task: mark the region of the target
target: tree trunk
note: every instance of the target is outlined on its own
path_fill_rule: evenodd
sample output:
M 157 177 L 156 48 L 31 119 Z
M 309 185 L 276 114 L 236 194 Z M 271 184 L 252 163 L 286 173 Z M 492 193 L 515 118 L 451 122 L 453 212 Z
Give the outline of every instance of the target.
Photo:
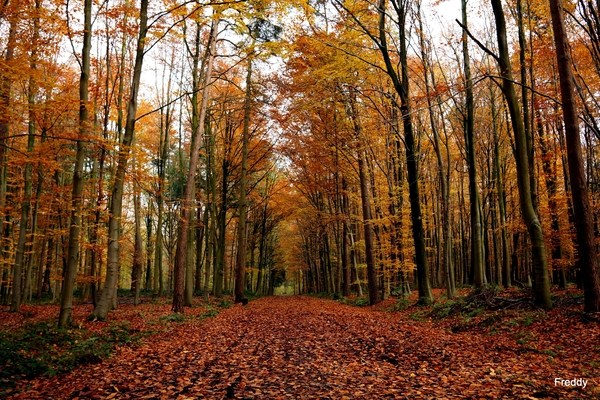
M 135 230 L 134 250 L 132 272 L 132 289 L 134 289 L 134 305 L 138 305 L 140 302 L 140 294 L 142 283 L 143 259 L 143 242 L 141 230 L 141 194 L 136 183 L 133 184 L 137 186 L 134 189 L 134 208 Z
M 450 199 L 448 177 L 445 166 L 440 144 L 438 127 L 433 110 L 433 101 L 430 94 L 431 88 L 430 89 L 429 73 L 433 81 L 435 78 L 434 71 L 430 68 L 429 57 L 429 53 L 426 47 L 422 18 L 419 7 L 419 34 L 422 60 L 424 65 L 424 78 L 427 96 L 426 95 L 432 133 L 434 140 L 434 147 L 438 168 L 438 174 L 440 185 L 442 201 L 441 204 L 441 221 L 442 228 L 439 240 L 444 245 L 440 244 L 443 250 L 438 252 L 444 255 L 445 270 L 445 276 L 448 300 L 452 298 L 456 295 L 454 264 L 452 258 L 452 241 Z M 471 89 L 471 101 L 472 99 L 472 87 Z M 463 20 L 467 18 L 464 14 Z M 464 57 L 468 57 L 467 52 Z
M 194 290 L 199 291 L 202 287 L 202 268 L 204 260 L 203 253 L 203 247 L 204 237 L 206 229 L 205 217 L 206 211 L 202 214 L 202 209 L 199 205 L 197 209 L 196 222 L 196 236 L 195 240 L 196 260 L 195 258 L 196 267 L 194 281 Z
M 586 178 L 582 156 L 575 91 L 575 79 L 573 75 L 568 39 L 564 21 L 562 2 L 558 0 L 550 0 L 550 6 L 560 81 L 561 95 L 565 125 L 565 133 L 574 212 L 574 216 L 578 242 L 579 264 L 583 272 L 584 292 L 584 311 L 589 312 L 600 312 L 600 272 L 598 268 L 598 257 L 596 248 L 592 216 L 586 183 Z
M 6 141 L 8 134 L 8 129 L 11 121 L 10 104 L 10 97 L 13 79 L 9 68 L 4 67 L 0 74 L 0 162 L 0 166 L 4 166 L 4 159 L 6 156 Z M 10 14 L 9 18 L 8 35 L 4 57 L 5 65 L 12 67 L 12 63 L 17 39 L 17 17 L 19 14 L 18 9 L 8 11 Z M 4 6 L 4 12 L 9 7 L 13 5 L 9 1 L 5 1 Z M 0 227 L 0 238 L 4 227 L 3 223 Z M 2 206 L 4 206 L 5 197 L 1 197 Z M 0 218 L 0 222 L 4 221 L 4 212 Z M 18 0 L 13 3 L 19 4 Z
M 376 266 L 373 252 L 374 250 L 374 235 L 372 223 L 372 217 L 370 195 L 370 191 L 367 167 L 365 151 L 362 143 L 365 139 L 363 135 L 362 127 L 359 121 L 355 103 L 354 94 L 349 93 L 346 100 L 348 113 L 353 125 L 355 140 L 360 148 L 357 149 L 358 169 L 363 221 L 365 248 L 365 253 L 367 269 L 367 281 L 369 292 L 369 298 L 371 306 L 380 302 L 378 286 Z
M 32 237 L 30 247 L 31 253 L 28 262 L 28 266 L 22 299 L 22 303 L 26 302 L 31 298 L 32 290 L 32 277 L 36 251 L 35 247 L 37 242 L 36 238 L 37 236 L 38 221 L 39 215 L 38 213 L 41 194 L 42 193 L 44 176 L 42 163 L 38 163 L 38 179 L 36 187 L 35 204 L 32 213 Z M 42 129 L 41 144 L 45 142 L 47 135 L 46 129 Z M 41 266 L 41 257 L 38 263 Z
M 358 161 L 360 184 L 361 199 L 362 207 L 364 231 L 365 248 L 365 252 L 367 268 L 367 279 L 368 283 L 370 304 L 372 305 L 376 304 L 380 301 L 378 289 L 376 269 L 373 252 L 373 232 L 371 211 L 369 189 L 369 185 L 366 174 L 367 174 L 364 158 L 364 150 L 360 149 L 358 151 Z
M 183 201 L 181 207 L 174 273 L 174 293 L 173 298 L 172 311 L 178 313 L 183 313 L 184 280 L 185 276 L 187 239 L 189 232 L 189 226 L 192 216 L 191 214 L 195 208 L 193 204 L 195 192 L 195 178 L 199 155 L 200 146 L 202 142 L 201 129 L 203 129 L 210 92 L 210 82 L 212 78 L 212 70 L 216 46 L 216 38 L 218 31 L 219 20 L 217 19 L 212 24 L 208 47 L 209 51 L 203 85 L 202 96 L 198 125 L 198 130 L 194 133 L 191 146 L 191 151 L 189 167 Z
M 499 55 L 497 59 L 503 80 L 502 85 L 502 90 L 505 97 L 511 118 L 515 143 L 515 156 L 517 171 L 517 181 L 519 192 L 521 212 L 529 233 L 531 240 L 535 279 L 535 300 L 537 305 L 546 309 L 552 308 L 545 244 L 542 228 L 534 207 L 530 182 L 530 175 L 535 171 L 530 171 L 527 144 L 521 111 L 514 87 L 510 61 L 510 54 L 506 36 L 506 26 L 504 14 L 500 0 L 491 0 L 493 11 L 495 16 Z
M 10 309 L 11 312 L 20 312 L 22 279 L 21 278 L 24 261 L 24 255 L 26 246 L 27 232 L 27 228 L 31 203 L 32 185 L 32 166 L 30 159 L 34 147 L 35 139 L 35 117 L 34 113 L 36 85 L 35 73 L 37 58 L 37 41 L 39 34 L 39 19 L 37 16 L 34 20 L 34 30 L 31 56 L 31 64 L 32 74 L 29 79 L 28 96 L 29 115 L 27 152 L 28 160 L 25 167 L 24 176 L 24 189 L 23 200 L 21 204 L 21 217 L 19 223 L 19 233 L 13 277 L 13 294 Z M 36 9 L 40 7 L 39 0 L 36 0 Z
M 125 130 L 118 156 L 117 168 L 111 193 L 111 198 L 109 220 L 109 235 L 107 272 L 101 296 L 92 314 L 92 319 L 106 320 L 109 311 L 113 305 L 115 297 L 119 266 L 119 247 L 124 181 L 131 146 L 134 138 L 137 106 L 137 98 L 140 82 L 147 31 L 147 16 L 148 0 L 141 0 L 140 11 L 140 24 L 132 82 L 130 98 L 128 103 Z
M 246 247 L 246 223 L 248 206 L 246 195 L 248 160 L 248 153 L 249 131 L 251 107 L 251 98 L 252 92 L 251 88 L 252 66 L 252 54 L 248 59 L 248 67 L 246 81 L 246 88 L 242 137 L 242 149 L 241 174 L 239 187 L 238 208 L 238 241 L 236 271 L 235 290 L 235 294 L 234 298 L 236 303 L 243 302 L 247 302 L 244 296 L 246 261 L 246 255 L 247 251 Z
M 84 34 L 82 54 L 82 66 L 80 84 L 79 137 L 77 143 L 77 150 L 74 168 L 73 185 L 71 205 L 71 224 L 69 233 L 68 260 L 63 286 L 59 319 L 59 327 L 63 328 L 72 324 L 72 307 L 74 283 L 79 259 L 79 248 L 81 224 L 82 202 L 82 197 L 84 182 L 83 166 L 85 157 L 88 132 L 88 89 L 90 69 L 91 34 L 92 12 L 92 0 L 85 0 L 84 11 Z
M 151 289 L 152 285 L 151 283 L 152 279 L 151 273 L 152 261 L 151 263 L 153 250 L 152 239 L 152 218 L 149 210 L 145 218 L 146 224 L 146 275 L 144 287 L 147 290 Z
M 471 262 L 473 273 L 473 283 L 476 288 L 482 288 L 485 280 L 483 248 L 482 237 L 482 221 L 479 200 L 480 202 L 479 191 L 477 185 L 477 178 L 475 148 L 474 123 L 474 99 L 470 65 L 470 61 L 466 31 L 468 26 L 467 17 L 467 0 L 462 0 L 462 23 L 464 26 L 462 42 L 463 48 L 463 65 L 466 93 L 466 113 L 464 121 L 466 152 L 468 167 L 470 206 L 471 234 L 471 245 L 472 253 Z
M 399 41 L 400 50 L 399 54 L 401 70 L 401 79 L 398 75 L 390 56 L 387 45 L 386 30 L 386 0 L 379 0 L 379 47 L 385 63 L 387 72 L 401 101 L 400 109 L 403 123 L 406 152 L 409 193 L 411 209 L 412 231 L 415 249 L 415 261 L 417 268 L 417 275 L 419 294 L 419 302 L 427 304 L 433 301 L 433 297 L 430 284 L 421 208 L 419 190 L 418 164 L 410 103 L 408 68 L 408 58 L 405 27 L 406 13 L 404 1 L 393 0 L 393 5 L 398 15 Z
M 501 232 L 502 260 L 502 283 L 506 288 L 510 288 L 512 284 L 511 279 L 510 262 L 510 258 L 507 235 L 506 228 L 506 204 L 504 194 L 504 188 L 501 167 L 499 144 L 499 129 L 497 119 L 498 117 L 495 102 L 493 88 L 490 83 L 490 97 L 492 118 L 494 147 L 494 171 L 496 182 L 497 197 Z
M 341 207 L 343 215 L 343 222 L 341 231 L 342 239 L 342 258 L 343 280 L 342 295 L 346 297 L 350 296 L 351 273 L 349 237 L 349 226 L 348 219 L 350 218 L 349 213 L 348 197 L 346 193 L 347 189 L 346 179 L 342 178 L 342 189 L 344 193 L 341 196 L 341 201 L 342 205 Z

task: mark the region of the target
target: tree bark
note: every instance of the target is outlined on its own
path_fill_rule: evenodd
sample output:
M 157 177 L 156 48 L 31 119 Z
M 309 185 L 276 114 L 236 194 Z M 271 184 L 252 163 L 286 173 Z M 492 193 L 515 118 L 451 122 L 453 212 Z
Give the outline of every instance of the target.
M 33 151 L 35 140 L 35 104 L 36 82 L 35 73 L 37 58 L 37 43 L 39 35 L 39 19 L 37 16 L 34 20 L 34 27 L 33 40 L 31 54 L 31 64 L 32 74 L 29 79 L 28 96 L 29 119 L 28 126 L 28 135 L 27 150 L 28 160 L 25 166 L 24 177 L 24 189 L 23 200 L 21 204 L 21 217 L 19 223 L 19 233 L 13 277 L 13 294 L 10 309 L 11 312 L 20 312 L 21 299 L 22 273 L 24 263 L 27 234 L 27 228 L 29 217 L 29 211 L 31 206 L 32 184 L 32 164 L 29 159 Z M 40 7 L 39 0 L 36 0 L 36 8 Z
M 429 73 L 435 86 L 435 76 L 433 71 L 430 67 L 429 58 L 429 53 L 426 47 L 422 18 L 419 7 L 419 34 L 422 60 L 424 65 L 424 74 L 423 72 L 427 96 L 426 94 L 432 133 L 434 140 L 434 147 L 438 168 L 438 176 L 440 184 L 442 202 L 441 203 L 441 211 L 442 229 L 440 241 L 443 242 L 442 250 L 445 267 L 444 269 L 445 275 L 447 294 L 447 298 L 450 299 L 456 295 L 456 284 L 454 268 L 454 264 L 452 258 L 452 241 L 451 218 L 449 187 L 449 178 L 446 172 L 446 168 L 442 154 L 438 126 L 435 120 L 433 101 L 430 92 L 430 86 Z M 467 19 L 463 13 L 463 22 Z M 467 79 L 470 85 L 470 73 Z M 472 99 L 472 87 L 471 89 L 471 101 Z M 465 53 L 466 58 L 469 53 Z
M 235 303 L 246 302 L 244 294 L 247 246 L 246 245 L 246 223 L 248 206 L 246 195 L 248 160 L 248 153 L 249 131 L 251 107 L 251 100 L 252 54 L 248 59 L 248 67 L 246 81 L 246 90 L 244 108 L 244 114 L 242 135 L 242 149 L 241 174 L 239 187 L 238 208 L 238 241 L 236 271 L 235 290 Z
M 136 183 L 133 184 L 137 186 L 134 189 L 134 208 L 135 230 L 134 250 L 132 272 L 132 289 L 134 289 L 134 305 L 138 305 L 140 302 L 140 295 L 142 282 L 143 260 L 143 242 L 141 230 L 142 219 L 141 216 L 141 193 Z M 135 157 L 134 159 L 134 169 L 135 167 Z
M 473 272 L 473 283 L 476 288 L 482 288 L 485 281 L 484 262 L 482 236 L 482 220 L 480 210 L 480 201 L 479 190 L 477 184 L 477 175 L 475 151 L 474 120 L 474 101 L 473 88 L 466 30 L 468 26 L 467 17 L 467 0 L 462 0 L 462 23 L 464 26 L 462 41 L 463 53 L 463 65 L 466 93 L 465 103 L 466 113 L 464 120 L 466 152 L 468 167 L 470 206 L 471 236 L 471 248 L 472 252 L 471 265 Z
M 499 129 L 497 120 L 498 116 L 495 103 L 493 88 L 490 83 L 490 97 L 492 118 L 494 147 L 494 172 L 496 183 L 497 197 L 500 221 L 502 256 L 502 283 L 506 288 L 510 288 L 512 284 L 511 279 L 510 262 L 510 258 L 506 228 L 506 205 L 504 193 L 504 187 L 500 162 L 499 135 Z
M 67 270 L 65 272 L 61 301 L 61 306 L 58 325 L 63 328 L 72 324 L 72 307 L 74 283 L 79 259 L 82 204 L 82 197 L 84 182 L 83 167 L 86 150 L 85 142 L 88 134 L 88 91 L 90 68 L 92 9 L 92 0 L 85 0 L 84 7 L 84 33 L 82 53 L 82 67 L 80 81 L 79 137 L 77 143 L 77 150 L 74 168 L 73 184 L 71 204 L 71 224 L 69 233 Z
M 433 301 L 433 297 L 430 284 L 421 208 L 419 189 L 418 164 L 410 103 L 408 67 L 408 58 L 405 27 L 406 16 L 405 3 L 400 0 L 392 0 L 398 17 L 399 39 L 399 53 L 401 73 L 401 77 L 399 77 L 390 56 L 387 45 L 386 30 L 386 0 L 380 0 L 378 5 L 379 19 L 379 48 L 386 66 L 386 71 L 390 77 L 396 91 L 400 98 L 400 108 L 404 131 L 404 138 L 406 154 L 409 191 L 409 197 L 411 208 L 412 232 L 415 249 L 415 261 L 417 268 L 417 277 L 420 303 L 427 304 Z
M 562 2 L 558 0 L 550 0 L 550 6 L 559 73 L 567 149 L 569 172 L 571 183 L 571 192 L 573 200 L 574 217 L 578 243 L 579 263 L 583 273 L 584 291 L 584 311 L 589 312 L 600 312 L 600 272 L 598 268 L 598 257 L 596 248 L 592 216 L 588 194 L 581 147 L 575 91 L 575 79 L 573 75 L 568 39 L 564 21 Z
M 534 207 L 530 182 L 530 175 L 535 171 L 530 171 L 527 144 L 521 110 L 514 87 L 510 59 L 510 54 L 506 36 L 506 26 L 504 14 L 500 0 L 490 0 L 495 17 L 499 55 L 497 60 L 503 80 L 502 85 L 502 90 L 505 97 L 510 114 L 515 142 L 514 148 L 517 171 L 517 183 L 519 191 L 521 213 L 530 236 L 534 266 L 535 282 L 535 300 L 537 305 L 546 309 L 552 308 L 545 244 L 542 228 Z
M 174 291 L 172 307 L 172 311 L 176 313 L 184 313 L 183 305 L 186 259 L 187 251 L 186 253 L 187 240 L 189 232 L 189 223 L 192 217 L 191 214 L 195 208 L 193 204 L 195 192 L 195 179 L 199 156 L 199 152 L 202 141 L 201 129 L 204 129 L 204 122 L 210 94 L 210 83 L 212 76 L 212 70 L 216 46 L 216 38 L 218 31 L 219 19 L 213 21 L 208 45 L 209 50 L 202 92 L 202 99 L 199 116 L 198 129 L 193 136 L 191 147 L 191 151 L 186 185 L 183 201 L 181 207 L 176 254 L 174 276 Z
M 129 102 L 128 104 L 125 131 L 118 155 L 117 168 L 111 193 L 111 199 L 109 219 L 108 260 L 106 277 L 101 295 L 91 317 L 96 320 L 106 320 L 109 311 L 113 305 L 115 297 L 119 266 L 119 243 L 121 227 L 123 191 L 125 175 L 132 143 L 134 138 L 137 106 L 137 99 L 139 88 L 144 55 L 144 46 L 146 41 L 148 0 L 141 0 L 140 11 L 140 25 L 136 51 L 136 55 Z

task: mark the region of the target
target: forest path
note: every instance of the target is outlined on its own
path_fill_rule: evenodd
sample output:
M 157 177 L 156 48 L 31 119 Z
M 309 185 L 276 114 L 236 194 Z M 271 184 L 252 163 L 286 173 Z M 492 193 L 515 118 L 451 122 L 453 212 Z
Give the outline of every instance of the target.
M 566 397 L 586 397 L 585 392 L 554 386 L 554 377 L 573 378 L 563 366 L 548 365 L 548 356 L 542 352 L 523 352 L 503 337 L 465 332 L 453 333 L 431 322 L 416 322 L 391 313 L 344 305 L 334 301 L 296 296 L 261 298 L 246 306 L 236 305 L 223 311 L 215 318 L 175 324 L 164 334 L 153 335 L 139 347 L 124 347 L 110 360 L 53 378 L 41 378 L 29 383 L 29 390 L 19 398 L 120 399 L 224 399 L 332 398 L 337 399 L 420 398 L 531 398 L 543 395 Z

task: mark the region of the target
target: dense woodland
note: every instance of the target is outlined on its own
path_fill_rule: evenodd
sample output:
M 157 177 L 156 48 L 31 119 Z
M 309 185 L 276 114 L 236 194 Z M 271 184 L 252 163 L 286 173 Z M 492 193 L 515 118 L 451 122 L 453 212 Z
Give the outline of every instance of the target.
M 70 324 L 74 295 L 95 305 L 92 318 L 104 320 L 118 303 L 117 289 L 132 289 L 137 304 L 142 290 L 173 298 L 173 311 L 180 313 L 198 296 L 233 294 L 240 303 L 248 293 L 271 294 L 282 284 L 292 293 L 368 294 L 371 304 L 418 289 L 421 303 L 432 302 L 432 288 L 444 287 L 450 299 L 460 285 L 531 286 L 538 306 L 551 309 L 550 287 L 574 282 L 584 289 L 586 311 L 600 311 L 600 280 L 597 262 L 600 194 L 599 144 L 600 140 L 600 10 L 597 2 L 519 0 L 430 4 L 416 0 L 247 1 L 97 0 L 5 0 L 0 7 L 0 193 L 1 301 L 17 313 L 22 304 L 44 297 L 61 302 L 60 326 Z M 463 10 L 458 21 L 440 18 L 444 7 Z

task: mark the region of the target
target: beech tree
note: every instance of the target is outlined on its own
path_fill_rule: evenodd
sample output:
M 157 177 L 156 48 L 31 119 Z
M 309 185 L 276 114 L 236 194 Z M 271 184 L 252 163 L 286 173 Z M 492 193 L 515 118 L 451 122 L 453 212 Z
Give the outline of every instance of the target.
M 584 163 L 582 158 L 579 126 L 575 89 L 575 78 L 572 71 L 572 62 L 570 54 L 569 43 L 564 21 L 563 6 L 561 0 L 550 0 L 550 6 L 561 90 L 562 107 L 564 118 L 569 170 L 577 236 L 580 262 L 584 277 L 585 312 L 600 312 L 600 272 L 594 234 L 593 221 L 584 170 Z
M 514 86 L 508 45 L 506 35 L 506 24 L 501 2 L 497 0 L 490 0 L 494 13 L 499 55 L 492 55 L 496 59 L 503 80 L 501 87 L 510 113 L 515 144 L 515 157 L 517 168 L 517 177 L 520 199 L 521 213 L 528 230 L 532 245 L 535 294 L 537 304 L 547 309 L 552 308 L 545 241 L 540 221 L 535 210 L 533 201 L 530 175 L 535 173 L 530 169 L 525 128 L 520 107 Z
M 189 231 L 189 221 L 191 220 L 193 211 L 192 204 L 195 192 L 194 185 L 200 146 L 202 137 L 200 130 L 204 128 L 205 124 L 205 120 L 210 91 L 210 83 L 212 76 L 212 69 L 215 56 L 219 19 L 215 18 L 212 23 L 211 32 L 209 38 L 206 66 L 204 73 L 204 77 L 202 93 L 202 100 L 197 125 L 198 131 L 193 135 L 187 180 L 183 202 L 181 209 L 181 217 L 179 223 L 179 228 L 175 270 L 175 278 L 173 302 L 173 311 L 179 313 L 183 312 L 184 277 L 186 262 L 186 252 L 187 238 Z
M 59 317 L 59 326 L 63 328 L 71 324 L 74 281 L 79 260 L 80 247 L 79 243 L 81 226 L 82 196 L 84 183 L 83 166 L 86 153 L 85 142 L 88 138 L 88 89 L 90 70 L 90 58 L 92 31 L 92 0 L 85 0 L 84 7 L 84 29 L 83 46 L 81 56 L 80 97 L 79 128 L 79 137 L 77 141 L 77 151 L 75 160 L 73 181 L 71 221 L 69 233 L 68 254 L 68 259 L 61 299 L 61 311 Z
M 140 7 L 140 23 L 136 51 L 134 70 L 131 85 L 130 97 L 127 108 L 127 114 L 124 134 L 118 156 L 117 168 L 111 192 L 109 223 L 108 261 L 106 278 L 100 298 L 92 314 L 93 319 L 105 320 L 115 301 L 116 289 L 119 261 L 119 245 L 123 195 L 124 180 L 129 158 L 130 148 L 133 143 L 136 119 L 137 101 L 144 56 L 144 51 L 147 32 L 147 22 L 148 0 L 141 0 Z

